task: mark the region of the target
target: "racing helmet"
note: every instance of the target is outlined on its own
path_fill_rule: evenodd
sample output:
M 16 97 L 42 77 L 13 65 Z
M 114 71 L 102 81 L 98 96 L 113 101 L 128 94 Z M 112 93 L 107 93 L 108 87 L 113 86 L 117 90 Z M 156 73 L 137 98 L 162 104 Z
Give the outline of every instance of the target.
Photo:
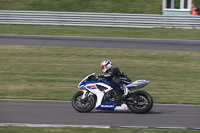
M 103 73 L 108 73 L 108 69 L 109 71 L 112 67 L 112 62 L 109 60 L 104 60 L 106 61 L 102 61 L 101 64 L 101 68 Z

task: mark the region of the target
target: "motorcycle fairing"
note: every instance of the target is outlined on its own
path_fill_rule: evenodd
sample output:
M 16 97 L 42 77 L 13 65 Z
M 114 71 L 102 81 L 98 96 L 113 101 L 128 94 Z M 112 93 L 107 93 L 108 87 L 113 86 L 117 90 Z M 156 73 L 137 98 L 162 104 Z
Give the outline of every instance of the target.
M 88 81 L 88 77 L 89 77 L 95 74 L 95 72 L 93 72 L 87 76 L 79 83 L 78 88 L 82 87 L 80 86 L 86 86 L 84 85 L 88 84 L 88 82 L 94 83 L 98 81 Z
M 89 85 L 89 83 L 85 85 L 85 89 L 89 90 L 90 92 L 96 95 L 97 99 L 96 105 L 95 108 L 96 108 L 101 105 L 102 100 L 104 96 L 104 94 L 113 89 L 112 87 L 106 84 L 98 82 L 94 83 L 96 84 L 91 83 L 93 84 L 90 83 Z M 104 86 L 106 88 L 108 88 L 102 92 L 103 91 L 101 91 L 96 87 L 97 85 Z M 83 84 L 82 86 L 84 86 Z
M 88 90 L 92 93 L 96 95 L 97 99 L 96 105 L 95 108 L 101 110 L 114 110 L 116 108 L 116 104 L 111 103 L 113 102 L 109 102 L 102 104 L 101 105 L 102 101 L 102 100 L 104 96 L 104 94 L 115 88 L 116 89 L 120 89 L 119 87 L 109 82 L 107 78 L 102 79 L 98 81 L 88 81 L 88 77 L 89 77 L 95 73 L 92 73 L 86 77 L 80 82 L 78 86 L 84 93 L 83 97 L 81 98 L 84 99 L 86 92 L 87 91 L 83 91 L 87 89 Z M 102 92 L 103 91 L 100 91 L 96 86 L 98 85 L 102 86 L 106 88 L 108 88 Z
M 87 79 L 84 80 L 84 81 L 79 84 L 79 86 L 83 86 L 82 85 L 84 86 L 90 84 L 100 83 L 97 81 L 87 81 Z
M 117 104 L 113 104 L 112 102 L 104 102 L 106 103 L 100 105 L 95 109 L 102 110 L 114 110 L 116 108 Z
M 132 87 L 135 91 L 135 89 L 139 89 L 144 87 L 150 83 L 150 81 L 148 80 L 137 80 L 134 82 L 126 85 L 126 87 Z

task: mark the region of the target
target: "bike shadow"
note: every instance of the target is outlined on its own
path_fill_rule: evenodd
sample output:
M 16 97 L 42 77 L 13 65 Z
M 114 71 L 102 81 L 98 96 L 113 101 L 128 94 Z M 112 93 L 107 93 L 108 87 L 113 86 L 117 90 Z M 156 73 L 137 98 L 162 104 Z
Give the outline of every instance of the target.
M 114 110 L 116 111 L 110 110 L 95 110 L 89 113 L 111 113 L 116 114 L 114 113 L 118 114 L 116 113 L 125 114 L 135 114 L 137 113 L 133 113 L 129 110 Z M 148 111 L 150 112 L 146 113 L 145 114 L 157 115 L 155 114 L 164 114 L 164 112 Z M 144 114 L 143 114 L 143 115 L 144 115 Z

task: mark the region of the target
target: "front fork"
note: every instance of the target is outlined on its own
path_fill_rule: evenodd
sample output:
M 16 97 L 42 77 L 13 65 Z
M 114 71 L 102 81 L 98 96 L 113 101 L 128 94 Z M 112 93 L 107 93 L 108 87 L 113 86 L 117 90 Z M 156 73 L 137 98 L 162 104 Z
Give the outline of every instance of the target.
M 80 90 L 84 93 L 83 94 L 80 100 L 81 104 L 87 104 L 91 102 L 89 101 L 88 100 L 89 96 L 93 94 L 92 93 L 86 90 Z
M 85 90 L 80 90 L 83 91 L 82 99 L 85 99 L 87 96 L 87 92 L 89 91 Z
M 83 94 L 81 99 L 83 100 L 84 99 L 90 96 L 90 95 L 94 95 L 89 91 L 85 90 L 80 90 L 83 91 Z

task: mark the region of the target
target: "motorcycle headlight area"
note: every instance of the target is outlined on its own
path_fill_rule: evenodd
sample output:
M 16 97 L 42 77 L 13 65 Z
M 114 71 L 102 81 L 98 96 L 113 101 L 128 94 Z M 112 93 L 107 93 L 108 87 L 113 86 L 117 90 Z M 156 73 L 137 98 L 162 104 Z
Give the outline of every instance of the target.
M 86 87 L 82 85 L 83 86 L 78 87 L 82 90 L 86 90 L 87 88 Z

